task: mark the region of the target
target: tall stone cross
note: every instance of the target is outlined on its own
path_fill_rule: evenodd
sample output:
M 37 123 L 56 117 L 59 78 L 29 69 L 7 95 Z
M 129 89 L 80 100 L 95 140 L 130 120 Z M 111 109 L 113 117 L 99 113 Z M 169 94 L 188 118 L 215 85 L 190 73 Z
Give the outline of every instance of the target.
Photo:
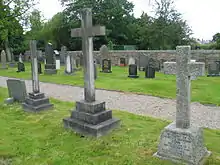
M 33 41 L 30 41 L 31 58 L 32 74 L 32 83 L 33 93 L 39 93 L 40 91 L 39 84 L 38 69 L 37 53 L 37 45 L 35 40 L 31 40 Z
M 177 103 L 176 106 L 176 126 L 177 128 L 188 129 L 190 126 L 190 109 L 191 91 L 190 68 L 190 64 L 189 66 L 191 55 L 190 50 L 191 52 L 191 47 L 189 46 L 177 46 L 176 51 L 177 51 L 176 62 L 177 66 L 176 81 L 176 89 L 177 87 L 176 94 Z
M 94 69 L 93 50 L 93 36 L 104 36 L 105 34 L 105 27 L 103 26 L 94 26 L 93 28 L 92 21 L 92 10 L 89 8 L 84 8 L 86 9 L 82 9 L 81 16 L 81 28 L 73 29 L 71 31 L 71 36 L 74 37 L 82 37 L 82 48 L 84 59 L 84 89 L 85 101 L 90 102 L 96 101 L 95 100 L 95 90 Z

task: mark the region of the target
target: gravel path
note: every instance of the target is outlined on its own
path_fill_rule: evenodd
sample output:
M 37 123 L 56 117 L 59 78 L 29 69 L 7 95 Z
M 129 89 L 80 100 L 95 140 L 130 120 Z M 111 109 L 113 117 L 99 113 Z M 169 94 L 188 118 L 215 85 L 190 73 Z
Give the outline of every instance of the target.
M 175 100 L 169 99 L 164 99 L 145 95 L 141 95 L 111 91 L 104 90 L 100 90 L 96 89 L 96 99 L 98 100 L 105 101 L 108 109 L 127 111 L 132 113 L 170 120 L 174 120 L 175 118 L 176 103 Z M 191 106 L 192 114 L 192 124 L 208 128 L 220 129 L 220 107 L 205 106 L 201 104 L 197 103 L 192 103 Z M 60 100 L 67 101 L 75 101 L 83 99 L 83 88 L 66 85 L 60 85 L 48 83 L 40 83 L 40 88 L 42 92 L 46 93 L 47 96 L 55 98 Z M 7 87 L 6 83 L 7 77 L 0 77 L 0 87 Z M 25 80 L 27 91 L 31 92 L 31 80 Z

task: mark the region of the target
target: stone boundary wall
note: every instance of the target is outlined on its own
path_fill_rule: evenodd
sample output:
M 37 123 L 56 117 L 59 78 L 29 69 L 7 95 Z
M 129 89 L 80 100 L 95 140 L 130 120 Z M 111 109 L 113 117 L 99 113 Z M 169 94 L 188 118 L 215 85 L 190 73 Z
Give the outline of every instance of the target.
M 127 50 L 129 51 L 109 51 L 112 62 L 112 65 L 119 65 L 120 63 L 120 58 L 125 58 L 127 63 L 130 56 L 134 57 L 138 62 L 140 56 L 143 55 L 151 57 L 156 60 L 161 61 L 162 63 L 166 61 L 175 61 L 176 59 L 176 50 L 132 50 L 133 51 Z M 206 66 L 209 62 L 216 60 L 220 60 L 220 50 L 191 50 L 191 55 L 192 55 L 191 59 L 194 59 L 199 62 L 205 62 Z M 69 51 L 70 54 L 74 56 L 78 56 L 78 57 L 82 56 L 82 51 Z M 101 59 L 100 52 L 98 51 L 94 51 L 94 57 L 97 59 Z

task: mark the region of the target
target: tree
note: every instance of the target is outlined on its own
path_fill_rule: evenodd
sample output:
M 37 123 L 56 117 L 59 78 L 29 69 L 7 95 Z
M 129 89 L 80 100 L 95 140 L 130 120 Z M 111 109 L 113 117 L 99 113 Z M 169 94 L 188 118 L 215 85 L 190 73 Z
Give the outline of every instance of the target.
M 11 56 L 10 47 L 10 43 L 12 43 L 13 42 L 9 39 L 13 39 L 13 35 L 16 34 L 17 34 L 17 29 L 20 29 L 19 24 L 20 24 L 24 23 L 27 17 L 29 11 L 35 3 L 35 0 L 0 0 L 0 38 L 1 44 L 4 48 L 5 47 L 8 59 L 10 61 L 12 60 Z

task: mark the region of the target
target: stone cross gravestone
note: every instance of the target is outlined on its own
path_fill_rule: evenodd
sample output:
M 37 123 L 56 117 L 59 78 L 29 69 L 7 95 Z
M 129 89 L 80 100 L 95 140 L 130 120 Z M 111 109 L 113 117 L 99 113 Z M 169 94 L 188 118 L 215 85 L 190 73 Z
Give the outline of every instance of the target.
M 22 104 L 25 111 L 34 112 L 39 112 L 39 111 L 51 109 L 53 106 L 53 104 L 50 104 L 49 99 L 50 98 L 45 97 L 44 93 L 41 93 L 40 90 L 39 79 L 38 70 L 37 49 L 37 45 L 35 40 L 31 40 L 33 41 L 30 41 L 31 59 L 32 77 L 32 93 L 29 93 L 27 98 L 26 98 L 24 103 Z
M 191 85 L 190 78 L 190 64 L 189 66 L 190 58 L 190 46 L 177 46 L 176 51 L 177 51 L 176 58 L 177 66 L 176 83 L 177 87 L 176 98 L 176 121 L 167 126 L 162 132 L 160 137 L 160 141 L 158 151 L 155 155 L 160 158 L 182 163 L 194 165 L 198 165 L 203 164 L 203 159 L 210 155 L 210 152 L 204 147 L 203 138 L 203 133 L 202 129 L 191 125 L 190 122 L 190 95 L 191 91 L 190 89 Z
M 7 59 L 6 54 L 4 50 L 2 50 L 1 55 L 1 69 L 8 69 L 7 64 Z
M 58 51 L 56 50 L 54 50 L 54 52 L 56 60 L 56 69 L 59 70 L 60 68 L 60 55 Z
M 7 85 L 9 96 L 11 99 L 12 97 L 14 101 L 20 102 L 24 102 L 26 98 L 27 94 L 26 89 L 25 82 L 21 80 L 15 79 L 8 79 L 7 81 Z
M 95 96 L 94 64 L 93 55 L 93 36 L 101 35 L 105 35 L 105 27 L 98 26 L 94 27 L 92 25 L 92 12 L 89 8 L 82 9 L 81 16 L 81 22 L 82 20 L 81 28 L 71 30 L 71 37 L 82 37 L 82 47 L 84 63 L 84 100 L 76 102 L 76 110 L 72 112 L 71 117 L 63 119 L 64 125 L 65 128 L 69 128 L 81 134 L 89 136 L 99 137 L 105 134 L 111 130 L 119 124 L 119 120 L 112 117 L 112 111 L 105 109 L 105 102 L 96 101 Z
M 60 57 L 60 62 L 61 64 L 65 64 L 66 58 L 65 60 L 66 56 L 66 52 L 67 50 L 66 46 L 62 46 L 61 48 Z
M 139 78 L 139 76 L 137 74 L 137 65 L 136 64 L 133 64 L 129 65 L 129 76 L 127 77 L 132 78 Z
M 208 75 L 206 76 L 211 77 L 215 77 L 220 76 L 220 63 L 217 61 L 213 62 L 208 64 Z
M 57 74 L 56 65 L 56 60 L 54 56 L 54 52 L 53 47 L 51 43 L 48 43 L 45 50 L 46 60 L 45 69 L 44 73 L 45 71 L 45 74 L 51 75 L 53 74 Z
M 103 59 L 102 62 L 102 71 L 100 72 L 107 73 L 112 73 L 111 68 L 111 60 L 105 59 Z

